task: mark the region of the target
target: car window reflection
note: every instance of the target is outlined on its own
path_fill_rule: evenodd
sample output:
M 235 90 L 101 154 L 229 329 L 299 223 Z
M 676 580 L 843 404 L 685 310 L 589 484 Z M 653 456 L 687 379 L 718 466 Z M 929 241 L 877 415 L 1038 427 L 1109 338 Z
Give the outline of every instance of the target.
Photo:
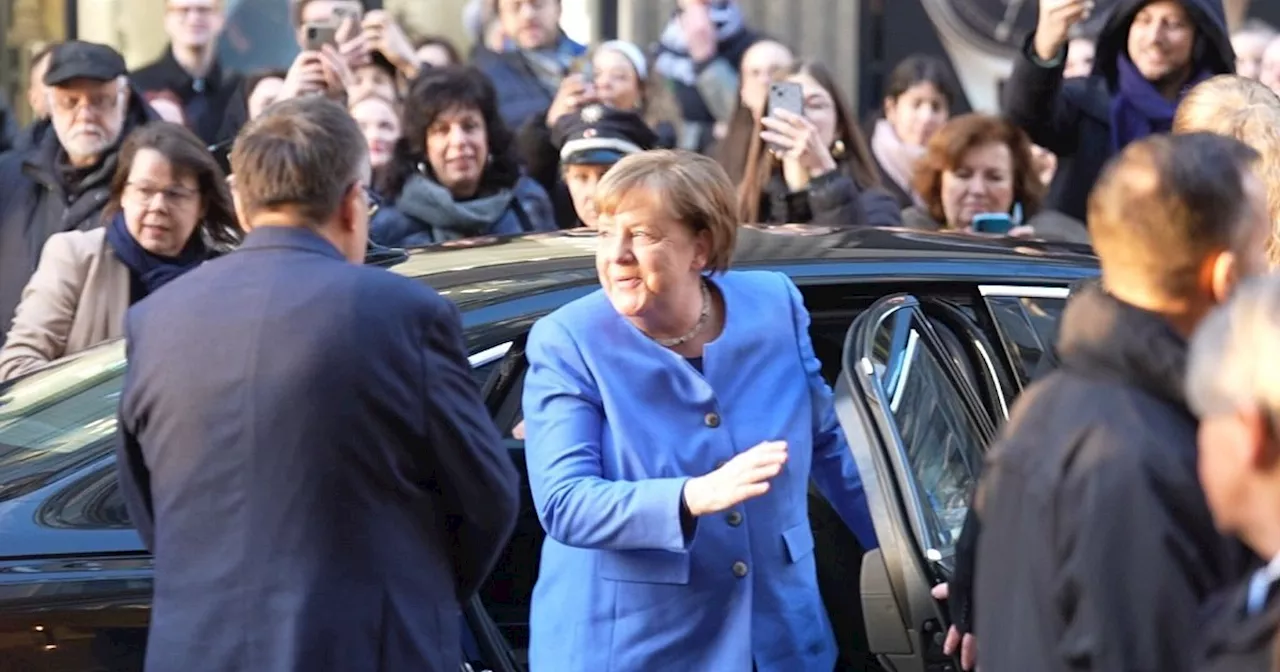
M 988 303 L 998 328 L 1001 339 L 1011 356 L 1015 370 L 1024 386 L 1034 377 L 1042 361 L 1050 352 L 1056 339 L 1057 325 L 1066 301 L 1060 298 L 1006 297 L 988 297 Z
M 947 377 L 942 363 L 925 344 L 925 336 L 918 323 L 919 314 L 913 310 L 899 310 L 880 324 L 872 344 L 872 360 L 900 438 L 913 487 L 907 496 L 915 498 L 921 515 L 923 547 L 936 549 L 950 555 L 967 514 L 970 489 L 975 482 L 981 465 L 983 443 L 981 430 L 966 410 L 964 399 L 954 383 Z
M 0 391 L 0 501 L 17 497 L 45 486 L 112 452 L 116 421 L 116 412 L 125 366 L 123 343 L 116 342 L 42 369 L 13 383 Z

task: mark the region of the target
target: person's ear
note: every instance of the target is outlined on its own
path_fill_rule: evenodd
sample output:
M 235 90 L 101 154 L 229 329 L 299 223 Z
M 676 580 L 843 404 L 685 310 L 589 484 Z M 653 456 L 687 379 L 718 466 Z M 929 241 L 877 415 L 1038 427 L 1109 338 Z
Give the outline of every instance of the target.
M 356 230 L 359 219 L 363 214 L 360 210 L 368 211 L 368 200 L 361 185 L 357 182 L 349 189 L 341 209 L 341 224 L 343 232 L 352 232 Z
M 1280 460 L 1280 445 L 1277 441 L 1274 429 L 1267 413 L 1255 407 L 1238 413 L 1244 434 L 1243 446 L 1247 452 L 1246 456 L 1250 468 L 1259 471 L 1271 471 Z
M 712 244 L 710 232 L 706 230 L 702 230 L 695 235 L 694 244 L 694 249 L 693 270 L 700 272 L 704 271 L 709 264 L 711 254 Z
M 1205 275 L 1207 295 L 1211 298 L 1214 304 L 1224 303 L 1231 295 L 1239 281 L 1239 259 L 1233 252 L 1224 250 L 1213 255 L 1206 261 L 1207 267 Z

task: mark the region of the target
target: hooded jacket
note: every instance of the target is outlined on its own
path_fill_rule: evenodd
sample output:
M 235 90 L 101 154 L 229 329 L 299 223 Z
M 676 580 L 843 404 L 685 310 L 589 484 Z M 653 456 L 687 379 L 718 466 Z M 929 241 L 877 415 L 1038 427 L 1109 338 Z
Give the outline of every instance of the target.
M 60 160 L 63 150 L 49 119 L 36 122 L 27 132 L 31 144 L 17 148 L 0 158 L 0 345 L 7 333 L 23 289 L 34 271 L 42 249 L 50 236 L 63 231 L 92 229 L 102 225 L 100 214 L 107 201 L 110 182 L 116 168 L 118 151 L 125 138 L 136 128 L 158 118 L 140 94 L 131 87 L 124 124 L 116 144 L 105 152 L 102 161 L 70 188 Z
M 1111 139 L 1111 104 L 1118 87 L 1117 59 L 1127 51 L 1129 28 L 1139 11 L 1155 0 L 1118 0 L 1097 39 L 1094 69 L 1089 77 L 1064 80 L 1065 50 L 1051 62 L 1042 62 L 1034 52 L 1034 34 L 1029 36 L 1005 88 L 1004 111 L 1009 120 L 1026 131 L 1033 142 L 1055 153 L 1059 159 L 1059 166 L 1046 201 L 1046 207 L 1085 222 L 1088 195 L 1106 162 L 1115 154 Z M 1196 43 L 1193 50 L 1193 71 L 1207 71 L 1215 75 L 1233 73 L 1235 60 L 1221 0 L 1180 0 L 1196 27 Z

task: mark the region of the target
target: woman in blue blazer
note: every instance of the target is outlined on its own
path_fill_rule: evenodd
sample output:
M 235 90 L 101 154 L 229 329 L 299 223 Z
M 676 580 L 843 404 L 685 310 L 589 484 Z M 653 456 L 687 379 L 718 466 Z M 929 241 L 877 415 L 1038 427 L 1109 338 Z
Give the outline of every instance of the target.
M 569 304 L 535 324 L 527 346 L 529 366 L 523 397 L 529 478 L 537 511 L 548 534 L 532 602 L 530 664 L 533 672 L 742 671 L 794 672 L 832 669 L 838 653 L 818 590 L 806 498 L 811 477 L 867 550 L 877 544 L 855 463 L 841 431 L 808 334 L 809 317 L 798 291 L 785 275 L 769 272 L 728 272 L 737 226 L 734 190 L 722 168 L 709 159 L 681 151 L 655 151 L 625 157 L 604 177 L 597 190 L 600 244 L 596 259 L 602 290 Z

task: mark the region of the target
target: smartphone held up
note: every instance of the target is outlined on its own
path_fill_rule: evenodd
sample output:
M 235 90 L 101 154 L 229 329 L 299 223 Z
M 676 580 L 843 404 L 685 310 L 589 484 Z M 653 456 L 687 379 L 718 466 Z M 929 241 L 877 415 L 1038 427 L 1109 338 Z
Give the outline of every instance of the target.
M 803 116 L 804 110 L 803 88 L 799 83 L 787 81 L 770 83 L 765 111 L 767 116 L 777 117 L 777 111 L 786 111 L 799 116 Z M 772 144 L 768 145 L 770 151 L 776 153 L 783 149 Z

